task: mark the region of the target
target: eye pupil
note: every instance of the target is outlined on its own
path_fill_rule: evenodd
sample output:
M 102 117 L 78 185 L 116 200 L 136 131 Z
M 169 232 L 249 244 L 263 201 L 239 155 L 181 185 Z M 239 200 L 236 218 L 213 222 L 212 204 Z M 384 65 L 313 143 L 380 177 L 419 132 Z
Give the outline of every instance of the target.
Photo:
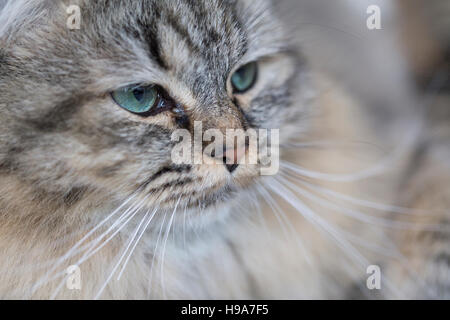
M 136 100 L 140 101 L 144 98 L 144 94 L 145 92 L 143 88 L 137 88 L 133 90 L 133 94 L 136 99 Z

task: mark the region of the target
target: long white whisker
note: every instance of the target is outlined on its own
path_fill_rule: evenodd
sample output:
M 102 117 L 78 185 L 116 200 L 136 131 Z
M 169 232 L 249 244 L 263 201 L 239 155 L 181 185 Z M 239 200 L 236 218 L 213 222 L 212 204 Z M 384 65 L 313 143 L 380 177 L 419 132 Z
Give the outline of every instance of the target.
M 118 276 L 117 280 L 121 280 L 120 279 L 122 275 L 131 256 L 140 240 L 147 229 L 148 226 L 153 219 L 158 209 L 155 209 L 143 228 L 140 234 L 136 240 L 128 256 L 125 261 L 121 270 Z
M 129 222 L 139 211 L 143 207 L 145 200 L 144 198 L 139 204 L 132 206 L 132 209 L 128 208 L 126 212 L 119 217 L 108 230 L 108 231 L 104 233 L 86 245 L 89 247 L 83 255 L 74 265 L 80 266 L 82 264 L 101 249 L 113 239 Z M 126 219 L 112 235 L 104 241 L 101 245 L 96 248 L 95 247 L 113 228 L 123 221 L 123 219 Z M 68 276 L 67 274 L 61 281 L 56 290 L 52 296 L 52 299 L 54 299 L 61 289 Z M 56 275 L 56 279 L 65 274 L 65 272 L 63 271 Z
M 187 205 L 186 203 L 183 213 L 183 248 L 186 249 L 186 219 L 187 209 Z
M 283 163 L 280 163 L 280 167 L 289 170 L 294 173 L 302 177 L 306 177 L 319 180 L 334 182 L 353 182 L 362 180 L 371 177 L 379 175 L 387 170 L 385 165 L 380 165 L 376 167 L 369 170 L 350 174 L 335 174 L 319 172 L 307 169 L 289 162 L 283 160 Z
M 325 220 L 316 214 L 307 206 L 302 202 L 296 198 L 294 194 L 275 179 L 271 183 L 275 186 L 270 186 L 271 190 L 273 191 L 286 200 L 292 207 L 297 209 L 304 217 L 314 225 L 318 226 L 332 236 L 336 243 L 343 251 L 345 253 L 354 259 L 360 267 L 365 269 L 370 264 L 364 256 L 350 243 L 341 236 L 339 236 L 339 232 Z M 388 283 L 385 278 L 386 287 L 387 287 L 398 296 L 401 296 L 398 290 Z M 286 184 L 289 184 L 286 180 Z
M 324 188 L 302 180 L 298 180 L 298 182 L 318 192 L 322 192 L 337 199 L 343 200 L 348 202 L 354 204 L 364 207 L 381 211 L 386 211 L 395 213 L 415 215 L 421 215 L 430 213 L 430 211 L 428 210 L 412 209 L 393 205 L 376 203 L 376 202 L 360 199 L 331 190 Z M 437 210 L 433 212 L 438 212 Z
M 92 229 L 75 244 L 68 252 L 58 259 L 50 270 L 34 285 L 31 291 L 31 295 L 41 286 L 48 282 L 48 277 L 66 260 L 72 256 L 74 251 L 87 239 L 99 229 L 103 225 L 110 219 L 115 215 L 127 204 L 137 196 L 137 191 L 129 197 L 129 198 L 97 225 Z
M 257 184 L 257 189 L 263 198 L 272 210 L 286 238 L 288 238 L 288 231 L 285 222 L 281 217 L 279 213 L 278 208 L 276 208 L 276 204 L 273 200 L 269 193 L 267 192 L 266 191 L 262 184 L 261 185 Z
M 381 150 L 380 146 L 370 142 L 366 141 L 362 141 L 352 140 L 348 141 L 344 140 L 318 140 L 320 141 L 296 142 L 289 142 L 281 144 L 280 147 L 288 149 L 319 149 L 327 150 L 339 148 L 340 151 L 343 148 L 354 150 L 356 146 L 357 147 L 365 146 L 365 147 L 369 146 L 373 149 Z
M 391 242 L 391 244 L 395 251 L 391 253 L 383 251 L 387 249 L 379 246 L 372 243 L 362 242 L 360 238 L 355 237 L 351 234 L 347 234 L 347 237 L 354 241 L 354 242 L 364 246 L 374 251 L 390 257 L 398 259 L 401 264 L 405 266 L 407 271 L 415 280 L 420 283 L 424 290 L 427 290 L 430 296 L 438 297 L 435 293 L 431 292 L 427 286 L 421 279 L 417 272 L 410 267 L 410 264 L 406 257 L 399 251 L 395 244 Z M 440 226 L 428 225 L 430 226 L 423 226 L 423 229 L 437 230 L 441 230 Z M 314 187 L 314 185 L 307 183 L 303 181 L 296 181 L 308 186 Z M 322 191 L 326 191 L 335 192 L 324 188 L 321 188 L 317 186 L 317 190 Z M 347 196 L 339 193 L 338 195 L 346 198 Z M 415 211 L 410 213 L 418 214 L 416 209 Z M 407 210 L 407 208 L 399 208 L 403 209 Z
M 334 204 L 326 199 L 318 197 L 313 194 L 305 189 L 299 187 L 295 187 L 296 192 L 321 206 L 343 214 L 347 216 L 355 219 L 362 222 L 371 224 L 379 226 L 386 228 L 403 229 L 408 230 L 415 229 L 440 230 L 441 228 L 436 225 L 418 225 L 414 223 L 402 221 L 397 221 L 388 219 L 381 217 L 374 217 L 370 215 L 362 213 L 361 211 L 355 210 Z M 286 175 L 280 174 L 284 177 Z
M 266 189 L 262 183 L 258 187 L 264 198 L 271 208 L 277 219 L 282 228 L 284 227 L 284 232 L 287 236 L 288 233 L 286 229 L 286 225 L 289 230 L 290 234 L 295 238 L 296 243 L 302 251 L 306 260 L 309 265 L 312 265 L 311 256 L 309 252 L 307 251 L 305 246 L 303 242 L 300 238 L 298 234 L 294 229 L 290 223 L 288 219 L 284 213 L 270 194 Z
M 154 252 L 150 269 L 150 274 L 148 290 L 147 296 L 150 298 L 151 294 L 152 285 L 153 275 L 153 271 L 155 260 L 155 258 L 157 254 L 158 246 L 160 242 L 161 237 L 164 224 L 165 220 L 166 220 L 167 212 L 165 212 L 161 225 L 155 246 Z
M 164 283 L 164 264 L 166 247 L 168 238 L 175 215 L 177 209 L 181 199 L 181 196 L 180 196 L 175 206 L 170 219 L 165 237 L 164 244 L 162 249 L 161 268 L 161 285 L 164 298 L 166 298 L 165 294 Z
M 131 207 L 124 212 L 106 231 L 101 234 L 95 239 L 88 243 L 82 248 L 87 248 L 84 253 L 83 257 L 81 259 L 78 263 L 82 263 L 102 248 L 124 228 L 128 223 L 140 210 L 144 206 L 145 198 L 137 204 Z M 101 242 L 105 236 L 107 236 L 115 227 L 119 226 L 120 227 L 102 243 L 99 247 L 95 248 L 97 244 Z
M 253 193 L 252 192 L 252 197 L 251 195 L 250 200 L 252 204 L 255 208 L 260 221 L 263 228 L 265 232 L 268 236 L 272 236 L 270 232 L 264 217 L 262 213 L 262 210 L 260 205 L 258 202 L 258 195 Z
M 94 298 L 94 300 L 97 300 L 101 295 L 106 287 L 110 281 L 115 272 L 126 255 L 126 254 L 140 228 L 149 214 L 150 210 L 148 210 L 138 225 L 130 238 L 126 247 L 123 251 L 122 255 L 120 257 L 105 281 L 98 292 Z
M 140 205 L 133 207 L 135 208 L 131 211 L 121 219 L 114 224 L 114 228 L 125 219 L 125 221 L 99 246 L 96 249 L 95 246 L 113 229 L 113 225 L 100 237 L 95 240 L 95 241 L 85 253 L 81 259 L 78 263 L 79 264 L 84 262 L 110 242 L 131 220 L 138 212 L 142 209 L 144 200 L 143 200 Z

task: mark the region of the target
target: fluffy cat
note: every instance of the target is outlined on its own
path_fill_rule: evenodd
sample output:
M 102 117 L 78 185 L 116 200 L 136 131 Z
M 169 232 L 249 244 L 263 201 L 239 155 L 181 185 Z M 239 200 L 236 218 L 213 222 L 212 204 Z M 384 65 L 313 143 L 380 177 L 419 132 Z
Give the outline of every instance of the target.
M 419 123 L 413 115 L 401 123 L 408 141 L 395 161 L 380 162 L 380 152 L 363 144 L 364 150 L 353 157 L 337 141 L 370 141 L 385 146 L 382 140 L 398 131 L 374 132 L 382 126 L 365 113 L 370 113 L 336 81 L 323 78 L 317 70 L 321 60 L 299 50 L 286 23 L 268 0 L 78 1 L 17 0 L 0 3 L 0 298 L 138 299 L 143 298 L 347 298 L 351 297 L 412 298 L 450 298 L 448 254 L 448 209 L 449 194 L 448 165 L 443 161 L 448 147 L 427 142 L 424 151 Z M 277 176 L 260 177 L 259 164 L 228 167 L 226 163 L 177 165 L 171 160 L 172 134 L 178 128 L 193 130 L 194 121 L 202 121 L 204 129 L 280 128 L 281 166 Z M 155 85 L 162 112 L 142 115 L 120 108 L 113 95 L 124 88 Z M 253 85 L 242 92 L 231 84 L 232 75 L 250 63 L 257 63 L 257 76 Z M 382 289 L 370 291 L 366 286 L 367 268 L 373 264 L 382 267 Z M 82 18 L 79 31 L 67 27 L 67 6 L 79 5 Z M 82 284 L 73 290 L 68 284 L 67 268 L 78 265 Z M 377 162 L 373 170 L 362 168 Z M 338 173 L 322 174 L 323 168 Z M 368 193 L 377 201 L 366 201 Z M 395 169 L 382 176 L 390 165 Z M 380 204 L 394 202 L 401 207 Z

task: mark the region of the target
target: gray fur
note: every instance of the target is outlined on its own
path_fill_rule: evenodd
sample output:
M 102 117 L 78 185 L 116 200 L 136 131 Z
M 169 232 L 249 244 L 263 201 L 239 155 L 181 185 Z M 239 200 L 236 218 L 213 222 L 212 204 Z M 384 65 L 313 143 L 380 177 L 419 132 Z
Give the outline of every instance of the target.
M 353 282 L 362 269 L 346 269 L 344 260 L 333 245 L 322 245 L 321 240 L 309 246 L 323 259 L 310 270 L 303 255 L 285 256 L 281 247 L 294 245 L 276 240 L 270 246 L 278 248 L 277 254 L 285 258 L 286 267 L 272 255 L 267 268 L 265 238 L 260 229 L 254 228 L 256 216 L 252 210 L 240 210 L 256 200 L 250 192 L 258 178 L 254 170 L 241 166 L 232 179 L 224 166 L 175 165 L 171 162 L 172 132 L 180 127 L 192 130 L 194 121 L 203 121 L 203 129 L 283 128 L 282 145 L 308 132 L 317 108 L 308 62 L 292 42 L 288 30 L 270 1 L 228 0 L 149 0 L 135 1 L 79 0 L 83 20 L 79 31 L 66 28 L 66 7 L 72 1 L 22 0 L 0 0 L 0 230 L 0 248 L 11 261 L 0 266 L 0 296 L 49 298 L 56 284 L 35 294 L 30 289 L 41 269 L 34 267 L 36 256 L 52 261 L 65 252 L 69 234 L 79 238 L 115 208 L 134 195 L 144 203 L 137 213 L 160 209 L 144 240 L 146 247 L 137 251 L 123 285 L 109 284 L 105 296 L 116 298 L 147 297 L 148 266 L 159 253 L 156 249 L 160 234 L 174 239 L 169 244 L 169 265 L 175 270 L 167 280 L 171 289 L 167 296 L 177 298 L 266 298 L 278 294 L 283 297 L 352 297 L 361 285 Z M 182 114 L 169 111 L 153 117 L 142 118 L 127 112 L 114 103 L 110 92 L 132 84 L 157 84 L 165 90 Z M 105 272 L 97 267 L 118 253 L 131 229 L 125 229 L 107 248 L 107 253 L 89 267 L 87 288 L 79 297 L 92 299 L 98 280 Z M 250 92 L 240 96 L 230 90 L 230 76 L 238 67 L 254 61 L 259 65 L 258 83 Z M 182 221 L 175 219 L 174 231 L 164 229 L 175 213 L 181 214 L 183 208 L 194 217 L 194 226 L 188 226 L 187 245 L 181 245 Z M 448 266 L 448 254 L 436 249 L 433 259 L 438 266 Z M 164 298 L 166 294 L 161 284 L 149 297 Z M 408 297 L 421 296 L 419 286 L 411 286 L 407 293 Z M 350 100 L 336 99 L 330 104 L 343 105 L 352 112 Z M 394 83 L 403 75 L 403 68 L 392 70 Z M 331 108 L 328 120 L 331 124 L 341 114 Z M 15 274 L 15 268 L 24 265 L 28 273 Z M 389 191 L 397 186 L 397 176 L 390 180 Z M 351 229 L 358 233 L 367 230 L 351 223 Z M 448 296 L 448 284 L 436 288 Z M 299 222 L 302 235 L 311 231 Z M 388 262 L 388 267 L 394 275 L 397 268 Z M 295 158 L 308 160 L 301 152 Z M 402 85 L 399 101 L 406 91 Z M 333 215 L 328 215 L 329 220 L 339 220 Z M 346 128 L 349 123 L 337 124 Z M 279 271 L 275 276 L 271 268 Z M 156 282 L 163 278 L 159 273 Z

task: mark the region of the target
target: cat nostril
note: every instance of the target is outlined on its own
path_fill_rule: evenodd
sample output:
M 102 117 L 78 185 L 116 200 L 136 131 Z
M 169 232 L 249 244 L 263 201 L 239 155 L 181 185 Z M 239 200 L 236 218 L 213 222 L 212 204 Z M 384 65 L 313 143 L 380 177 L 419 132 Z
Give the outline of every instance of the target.
M 230 173 L 233 173 L 239 165 L 237 164 L 227 164 L 225 163 L 225 165 L 227 169 Z M 223 160 L 225 161 L 225 159 Z
M 224 153 L 222 155 L 223 162 L 227 169 L 230 173 L 233 173 L 239 165 L 239 161 L 244 157 L 245 157 L 246 148 L 244 147 L 237 147 L 239 148 L 228 149 L 224 149 Z

